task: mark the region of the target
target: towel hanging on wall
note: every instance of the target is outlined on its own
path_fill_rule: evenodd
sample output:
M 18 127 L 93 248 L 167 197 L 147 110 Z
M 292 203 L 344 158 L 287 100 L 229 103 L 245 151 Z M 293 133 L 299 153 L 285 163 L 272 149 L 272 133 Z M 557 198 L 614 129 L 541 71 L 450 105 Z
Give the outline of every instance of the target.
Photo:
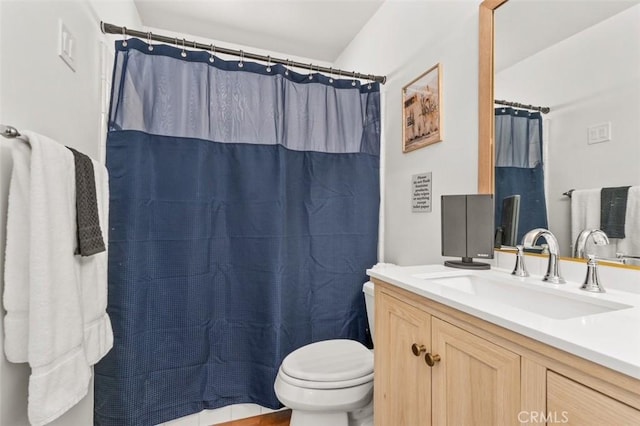
M 87 394 L 92 366 L 108 352 L 113 343 L 111 324 L 106 312 L 107 253 L 103 252 L 90 257 L 73 256 L 77 240 L 76 229 L 75 170 L 73 154 L 62 145 L 50 139 L 32 132 L 23 132 L 23 139 L 30 144 L 16 144 L 11 151 L 14 162 L 9 191 L 4 299 L 5 312 L 5 352 L 10 362 L 28 362 L 30 366 L 28 414 L 31 425 L 44 425 L 59 417 Z M 108 214 L 108 181 L 105 167 L 93 162 L 100 224 L 106 230 Z
M 96 196 L 96 185 L 94 173 L 94 169 L 91 158 L 83 154 L 72 148 L 66 147 L 73 153 L 74 159 L 75 178 L 76 218 L 77 246 L 75 253 L 84 256 L 89 256 L 106 251 L 99 220 L 98 207 Z

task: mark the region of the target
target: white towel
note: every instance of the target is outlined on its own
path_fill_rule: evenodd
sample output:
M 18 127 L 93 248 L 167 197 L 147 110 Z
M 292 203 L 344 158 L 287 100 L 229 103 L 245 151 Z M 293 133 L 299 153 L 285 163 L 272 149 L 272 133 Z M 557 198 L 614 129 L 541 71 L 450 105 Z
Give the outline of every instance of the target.
M 596 189 L 574 190 L 571 196 L 571 245 L 573 253 L 575 243 L 581 231 L 587 229 L 600 229 L 600 224 L 601 188 Z
M 640 186 L 630 186 L 628 193 L 625 221 L 625 238 L 615 240 L 617 243 L 615 252 L 630 255 L 640 255 Z
M 4 349 L 8 360 L 15 363 L 28 361 L 28 344 L 29 286 L 29 242 L 30 234 L 29 225 L 30 167 L 31 149 L 29 145 L 21 141 L 14 141 L 12 148 L 13 167 L 10 182 L 7 215 L 7 226 L 6 241 L 3 303 L 6 311 L 4 322 Z
M 84 349 L 88 364 L 93 366 L 113 347 L 113 335 L 110 320 L 106 312 L 107 304 L 107 278 L 108 256 L 108 212 L 109 204 L 108 173 L 106 168 L 102 164 L 92 161 L 95 175 L 96 191 L 100 225 L 107 250 L 90 256 L 74 256 L 75 260 L 80 264 L 80 278 L 82 299 L 84 330 Z
M 86 258 L 74 255 L 76 242 L 75 177 L 73 154 L 61 144 L 31 132 L 23 132 L 31 147 L 28 206 L 22 201 L 22 208 L 28 209 L 28 235 L 18 238 L 26 229 L 8 217 L 7 262 L 15 260 L 16 255 L 28 253 L 28 279 L 16 280 L 7 270 L 4 299 L 7 317 L 13 319 L 5 323 L 6 335 L 14 337 L 4 347 L 9 359 L 17 362 L 28 361 L 32 370 L 29 383 L 29 397 L 28 412 L 30 423 L 35 426 L 47 424 L 61 415 L 86 395 L 91 375 L 91 368 L 112 346 L 112 335 L 110 322 L 106 312 L 106 252 Z M 101 226 L 107 231 L 108 205 L 107 175 L 104 167 L 94 163 Z M 17 182 L 19 176 L 25 174 L 21 165 L 12 177 L 9 209 L 15 219 L 21 205 L 11 206 L 13 200 L 20 200 L 23 185 Z M 20 268 L 25 269 L 23 262 L 9 268 L 12 275 Z M 23 162 L 26 153 L 22 150 L 14 156 Z M 28 338 L 17 338 L 16 333 L 27 331 Z M 26 316 L 24 310 L 25 298 L 27 302 Z M 27 248 L 19 245 L 22 240 Z

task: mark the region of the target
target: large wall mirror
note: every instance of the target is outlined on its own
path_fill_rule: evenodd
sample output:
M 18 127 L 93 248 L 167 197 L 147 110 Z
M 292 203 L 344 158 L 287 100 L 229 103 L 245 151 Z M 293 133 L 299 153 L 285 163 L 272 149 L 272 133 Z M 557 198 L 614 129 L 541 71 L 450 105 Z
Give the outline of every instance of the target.
M 590 210 L 578 210 L 578 203 L 584 201 L 584 191 L 572 199 L 570 190 L 592 190 L 600 194 L 600 188 L 632 186 L 628 193 L 627 208 L 633 208 L 631 191 L 640 184 L 640 3 L 635 0 L 599 0 L 570 2 L 518 0 L 485 0 L 480 6 L 479 145 L 478 192 L 495 194 L 498 226 L 504 197 L 521 193 L 523 198 L 536 198 L 536 203 L 521 205 L 521 215 L 534 216 L 529 227 L 548 227 L 558 239 L 562 257 L 572 257 L 577 233 L 576 224 L 589 223 L 588 228 L 598 228 L 590 217 Z M 631 235 L 610 240 L 610 245 L 589 246 L 590 251 L 602 257 L 615 258 L 617 253 L 640 257 L 640 210 L 625 221 L 637 224 Z M 627 265 L 640 265 L 639 259 L 627 258 Z M 521 221 L 520 235 L 528 230 Z

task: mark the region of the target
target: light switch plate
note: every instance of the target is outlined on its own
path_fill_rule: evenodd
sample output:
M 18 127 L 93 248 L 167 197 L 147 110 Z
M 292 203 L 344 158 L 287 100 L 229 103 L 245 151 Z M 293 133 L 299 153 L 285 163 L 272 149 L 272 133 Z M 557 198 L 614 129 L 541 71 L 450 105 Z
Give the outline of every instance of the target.
M 71 70 L 75 72 L 75 63 L 76 43 L 76 39 L 62 20 L 59 20 L 59 33 L 58 54 L 61 59 L 68 65 Z
M 594 144 L 609 141 L 611 140 L 611 122 L 607 122 L 588 127 L 587 142 L 589 144 Z

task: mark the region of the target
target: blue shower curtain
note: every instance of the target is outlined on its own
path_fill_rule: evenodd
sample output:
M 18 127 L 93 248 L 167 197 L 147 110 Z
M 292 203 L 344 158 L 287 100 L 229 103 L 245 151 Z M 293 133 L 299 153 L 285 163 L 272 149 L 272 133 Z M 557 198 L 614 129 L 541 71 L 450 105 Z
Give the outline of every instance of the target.
M 518 226 L 517 242 L 520 243 L 525 233 L 534 228 L 548 228 L 544 183 L 543 151 L 542 136 L 542 119 L 540 113 L 510 108 L 495 108 L 495 225 L 500 226 L 502 214 L 502 199 L 512 195 L 520 195 L 520 214 Z
M 380 114 L 378 85 L 299 74 L 280 66 L 223 60 L 206 52 L 194 52 L 157 44 L 152 50 L 139 39 L 117 42 L 107 148 L 107 165 L 110 175 L 109 313 L 114 327 L 115 347 L 96 368 L 95 425 L 152 425 L 197 412 L 240 402 L 279 408 L 272 386 L 283 357 L 300 346 L 323 339 L 346 338 L 368 343 L 362 284 L 366 280 L 365 269 L 376 263 L 379 198 L 379 156 Z

